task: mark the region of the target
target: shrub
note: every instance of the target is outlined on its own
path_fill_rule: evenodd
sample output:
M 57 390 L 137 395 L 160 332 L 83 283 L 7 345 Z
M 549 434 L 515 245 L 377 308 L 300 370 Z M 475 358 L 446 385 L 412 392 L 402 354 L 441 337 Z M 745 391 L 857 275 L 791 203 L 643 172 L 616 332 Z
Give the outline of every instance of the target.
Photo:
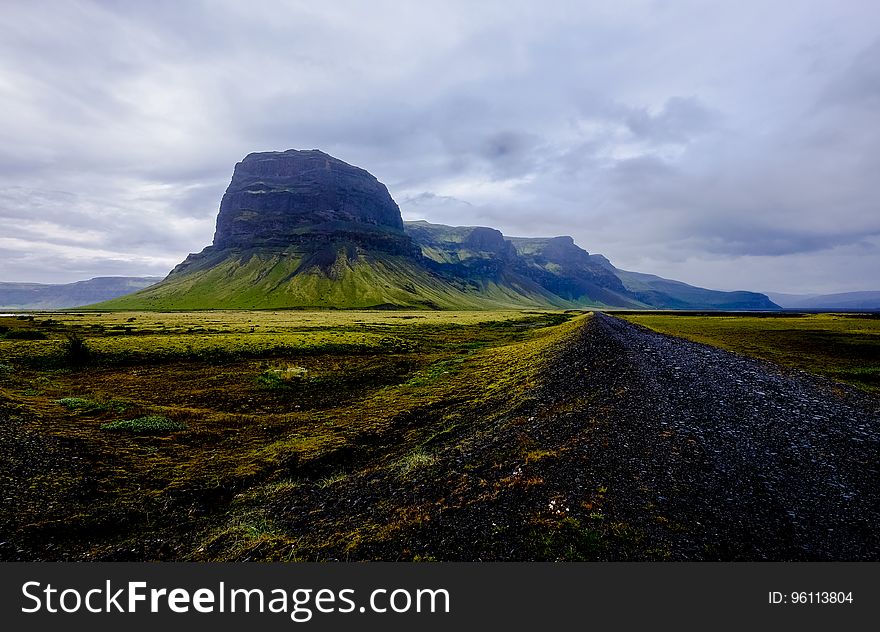
M 305 380 L 308 372 L 306 368 L 297 366 L 288 366 L 284 368 L 279 368 L 267 369 L 258 377 L 258 381 L 263 387 L 271 389 L 284 387 Z
M 87 363 L 92 354 L 90 349 L 83 338 L 77 332 L 67 333 L 67 340 L 64 347 L 64 358 L 69 364 L 76 365 L 81 365 Z
M 422 468 L 428 467 L 435 464 L 437 460 L 436 456 L 425 452 L 421 450 L 417 450 L 399 460 L 397 464 L 401 473 L 405 475 Z
M 69 410 L 83 412 L 100 412 L 106 410 L 105 406 L 97 402 L 95 402 L 86 398 L 74 397 L 66 397 L 55 401 L 60 405 L 68 409 Z
M 130 420 L 124 420 L 100 425 L 101 430 L 116 431 L 122 431 L 140 434 L 160 434 L 173 431 L 185 430 L 189 427 L 182 422 L 172 420 L 160 415 L 150 415 Z
M 41 331 L 33 329 L 11 329 L 4 334 L 5 339 L 30 340 L 43 340 L 47 339 L 47 335 Z
M 343 472 L 338 472 L 333 474 L 318 481 L 317 484 L 318 488 L 325 489 L 330 487 L 347 479 L 349 477 Z

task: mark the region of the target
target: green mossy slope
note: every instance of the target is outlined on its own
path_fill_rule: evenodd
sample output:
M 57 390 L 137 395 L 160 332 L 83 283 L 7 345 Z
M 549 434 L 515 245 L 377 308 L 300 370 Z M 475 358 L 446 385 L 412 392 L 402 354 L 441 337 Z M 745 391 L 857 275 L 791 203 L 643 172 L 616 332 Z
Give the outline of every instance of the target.
M 172 274 L 159 284 L 133 294 L 93 305 L 97 309 L 153 310 L 322 308 L 351 308 L 494 309 L 532 307 L 573 307 L 550 294 L 491 281 L 475 282 L 457 282 L 442 278 L 426 270 L 409 257 L 383 255 L 377 258 L 366 252 L 353 253 L 341 248 L 320 264 L 316 263 L 314 255 L 287 250 L 261 249 L 210 253 L 205 259 Z

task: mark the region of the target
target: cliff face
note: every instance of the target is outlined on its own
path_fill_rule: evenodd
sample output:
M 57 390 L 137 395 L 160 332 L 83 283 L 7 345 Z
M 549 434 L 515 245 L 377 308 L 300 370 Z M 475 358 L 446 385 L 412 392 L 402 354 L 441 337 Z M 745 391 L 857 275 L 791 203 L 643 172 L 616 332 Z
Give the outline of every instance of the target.
M 356 237 L 360 234 L 387 234 L 403 236 L 403 225 L 399 209 L 385 186 L 369 173 L 317 150 L 290 150 L 282 152 L 251 153 L 235 166 L 232 180 L 221 201 L 213 243 L 219 249 L 282 246 L 305 242 L 304 235 L 342 233 Z
M 544 294 L 554 305 L 597 306 L 636 308 L 751 310 L 773 310 L 779 308 L 762 294 L 747 292 L 721 292 L 700 288 L 654 276 L 628 272 L 616 268 L 602 255 L 590 254 L 575 243 L 572 237 L 532 238 L 506 237 L 494 229 L 482 227 L 453 227 L 418 221 L 405 223 L 405 230 L 420 248 L 429 268 L 449 278 L 464 280 L 476 287 L 488 280 L 523 290 L 535 295 Z
M 613 271 L 603 266 L 591 257 L 588 252 L 576 245 L 570 236 L 559 236 L 551 238 L 511 238 L 510 242 L 514 245 L 519 256 L 518 271 L 532 278 L 554 293 L 568 300 L 580 301 L 587 297 L 602 304 L 621 306 L 637 306 L 634 297 L 629 296 L 621 281 Z

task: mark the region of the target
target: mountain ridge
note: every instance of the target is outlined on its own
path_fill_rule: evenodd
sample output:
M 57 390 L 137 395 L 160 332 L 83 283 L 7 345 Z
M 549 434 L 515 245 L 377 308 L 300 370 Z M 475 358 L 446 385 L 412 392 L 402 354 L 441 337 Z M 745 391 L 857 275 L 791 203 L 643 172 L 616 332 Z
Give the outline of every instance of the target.
M 513 270 L 535 282 L 569 304 L 603 307 L 684 309 L 726 309 L 730 310 L 779 309 L 760 293 L 743 291 L 725 292 L 705 289 L 653 275 L 617 269 L 604 255 L 590 253 L 576 245 L 571 235 L 542 238 L 528 237 L 508 237 L 496 230 L 483 227 L 452 227 L 420 220 L 404 223 L 404 228 L 422 248 L 422 253 L 441 270 L 454 273 L 456 267 L 449 252 L 444 251 L 441 245 L 459 240 L 467 257 L 480 256 L 485 261 L 486 251 L 475 254 L 466 247 L 474 243 L 473 236 L 479 233 L 481 242 L 486 240 L 486 231 L 493 231 L 509 245 L 506 249 L 495 243 L 495 251 L 498 255 L 495 265 L 500 266 L 514 258 Z
M 829 310 L 858 310 L 880 311 L 880 291 L 857 291 L 827 294 L 813 294 L 803 295 L 767 292 L 768 297 L 784 309 Z
M 191 254 L 160 283 L 137 293 L 90 306 L 109 309 L 325 308 L 493 309 L 500 308 L 551 308 L 558 309 L 598 307 L 702 309 L 779 309 L 764 295 L 750 292 L 724 293 L 616 269 L 603 255 L 592 255 L 575 244 L 571 236 L 536 238 L 507 237 L 493 227 L 452 227 L 425 221 L 405 222 L 387 188 L 370 173 L 315 149 L 251 153 L 235 166 L 230 184 L 221 200 L 213 242 L 199 253 Z
M 124 295 L 160 282 L 164 277 L 103 276 L 75 282 L 59 284 L 7 282 L 0 282 L 0 309 L 23 310 L 33 309 L 40 310 L 63 309 L 110 299 Z

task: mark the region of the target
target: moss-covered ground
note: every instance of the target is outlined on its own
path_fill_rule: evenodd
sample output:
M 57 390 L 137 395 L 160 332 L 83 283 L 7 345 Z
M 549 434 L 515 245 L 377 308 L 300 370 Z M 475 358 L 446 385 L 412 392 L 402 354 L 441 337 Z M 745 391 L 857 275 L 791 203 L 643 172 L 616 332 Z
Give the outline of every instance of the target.
M 401 491 L 421 480 L 457 447 L 475 442 L 534 396 L 554 351 L 589 316 L 555 312 L 267 312 L 228 311 L 187 313 L 103 312 L 0 316 L 0 559 L 225 560 L 419 559 L 405 539 L 431 512 L 431 508 L 413 505 Z M 441 505 L 444 498 L 481 497 L 479 482 L 459 483 L 466 488 L 432 491 Z M 554 557 L 551 544 L 561 537 L 554 531 L 535 534 L 535 557 Z M 366 480 L 388 484 L 381 497 L 359 498 Z M 526 441 L 523 448 L 532 462 L 549 456 Z M 338 500 L 357 498 L 371 507 L 366 513 Z M 437 555 L 455 555 L 438 544 Z M 541 530 L 538 518 L 529 528 Z

